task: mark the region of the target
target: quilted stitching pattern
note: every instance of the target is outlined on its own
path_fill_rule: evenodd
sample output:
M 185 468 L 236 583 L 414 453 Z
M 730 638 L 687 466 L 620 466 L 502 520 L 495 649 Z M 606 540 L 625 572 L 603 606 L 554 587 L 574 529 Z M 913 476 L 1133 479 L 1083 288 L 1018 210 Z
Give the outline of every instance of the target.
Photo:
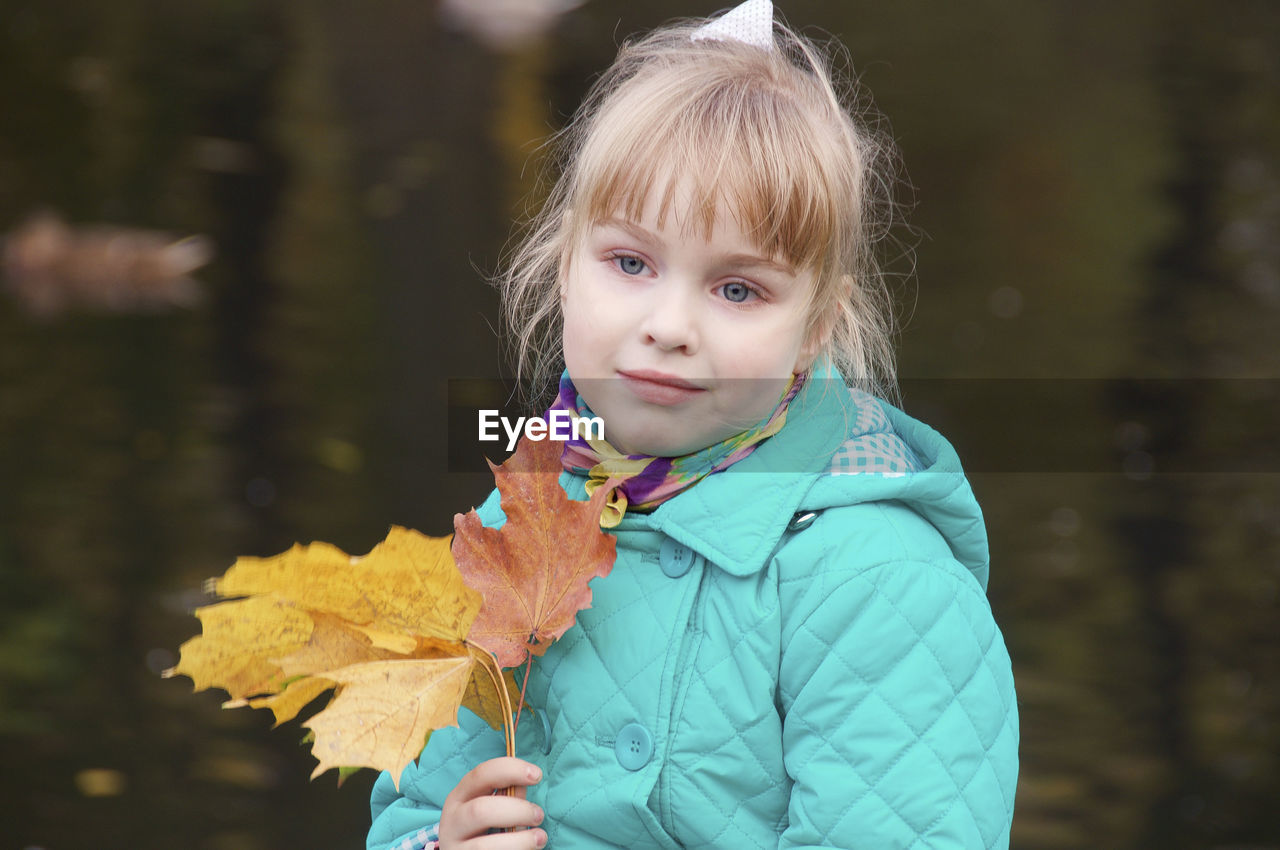
M 768 576 L 735 577 L 713 569 L 707 573 L 695 620 L 699 641 L 689 665 L 689 684 L 684 698 L 676 707 L 669 768 L 663 772 L 663 811 L 670 814 L 665 824 L 684 847 L 774 847 L 785 812 L 790 783 L 782 764 L 782 725 L 774 697 L 774 684 L 778 674 L 780 621 L 776 593 L 768 590 Z M 689 816 L 687 812 L 718 811 L 716 818 Z M 755 605 L 741 603 L 754 599 Z
M 549 777 L 572 771 L 583 779 L 570 785 L 550 785 L 529 795 L 547 811 L 548 833 L 557 846 L 580 838 L 585 846 L 598 846 L 601 840 L 628 846 L 652 846 L 650 832 L 660 829 L 655 815 L 644 805 L 655 781 L 659 760 L 634 773 L 620 766 L 613 752 L 614 737 L 622 727 L 635 721 L 647 727 L 661 749 L 669 720 L 659 708 L 669 702 L 672 659 L 668 644 L 670 636 L 680 636 L 697 583 L 667 579 L 653 558 L 657 535 L 646 534 L 640 549 L 633 548 L 637 535 L 623 528 L 618 541 L 630 556 L 620 557 L 609 580 L 593 584 L 593 606 L 580 614 L 577 625 L 535 665 L 530 687 L 533 705 L 543 705 L 553 726 L 553 739 L 558 742 L 544 764 Z
M 792 794 L 792 825 L 797 843 L 847 847 L 850 839 L 878 847 L 1007 847 L 1016 771 L 1017 725 L 1009 659 L 984 599 L 972 579 L 948 559 L 940 562 L 892 562 L 848 574 L 838 587 L 815 591 L 809 578 L 791 579 L 795 593 L 820 600 L 807 619 L 788 627 L 780 690 L 787 717 L 787 767 L 798 783 Z M 877 730 L 874 746 L 865 746 L 865 730 Z

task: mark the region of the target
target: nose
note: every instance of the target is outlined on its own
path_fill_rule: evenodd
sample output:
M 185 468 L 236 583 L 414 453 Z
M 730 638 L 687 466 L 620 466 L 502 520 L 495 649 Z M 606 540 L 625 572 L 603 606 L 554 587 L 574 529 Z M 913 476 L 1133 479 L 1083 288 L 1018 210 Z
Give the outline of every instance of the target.
M 641 325 L 641 330 L 647 344 L 655 345 L 662 350 L 691 354 L 698 350 L 700 343 L 700 331 L 697 318 L 697 309 L 688 287 L 675 284 L 657 287 L 652 291 L 647 313 Z

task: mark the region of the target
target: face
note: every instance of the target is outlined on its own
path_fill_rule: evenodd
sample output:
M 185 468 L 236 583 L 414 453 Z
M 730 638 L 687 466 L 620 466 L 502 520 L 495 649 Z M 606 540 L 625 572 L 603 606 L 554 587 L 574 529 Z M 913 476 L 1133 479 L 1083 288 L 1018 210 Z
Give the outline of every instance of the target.
M 675 457 L 705 448 L 756 424 L 777 406 L 792 374 L 809 368 L 820 341 L 806 338 L 807 308 L 813 275 L 762 253 L 723 209 L 708 240 L 698 227 L 685 228 L 674 211 L 660 224 L 654 191 L 639 222 L 613 217 L 591 227 L 573 251 L 560 287 L 564 324 L 563 351 L 570 376 L 592 410 L 604 420 L 605 438 L 623 452 Z M 677 191 L 673 211 L 687 208 Z

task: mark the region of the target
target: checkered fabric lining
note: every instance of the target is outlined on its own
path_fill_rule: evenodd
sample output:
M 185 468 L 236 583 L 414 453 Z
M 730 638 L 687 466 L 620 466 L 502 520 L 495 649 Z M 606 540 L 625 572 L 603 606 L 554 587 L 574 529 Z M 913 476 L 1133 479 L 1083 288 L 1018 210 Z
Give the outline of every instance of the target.
M 418 831 L 415 835 L 407 836 L 391 850 L 438 850 L 439 845 L 438 832 L 439 824 Z
M 853 436 L 838 448 L 833 455 L 829 471 L 831 475 L 863 474 L 869 473 L 895 477 L 919 470 L 922 465 L 904 441 L 894 434 L 887 415 L 874 396 L 852 388 L 850 392 L 858 414 L 851 429 Z

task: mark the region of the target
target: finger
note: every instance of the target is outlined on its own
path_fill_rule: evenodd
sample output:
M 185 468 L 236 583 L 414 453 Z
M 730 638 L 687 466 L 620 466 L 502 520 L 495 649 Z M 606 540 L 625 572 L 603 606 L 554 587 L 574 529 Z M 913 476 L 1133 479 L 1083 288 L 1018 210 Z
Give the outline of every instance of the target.
M 500 757 L 482 762 L 460 780 L 456 790 L 466 799 L 476 797 L 509 787 L 523 787 L 540 782 L 542 774 L 540 768 L 526 761 L 511 757 Z
M 458 842 L 482 837 L 488 829 L 497 827 L 530 826 L 541 822 L 541 809 L 523 799 L 525 786 L 541 780 L 541 770 L 536 766 L 522 760 L 508 757 L 489 760 L 478 765 L 464 776 L 446 798 L 442 812 L 440 828 L 441 847 L 452 847 Z M 518 796 L 495 795 L 494 791 L 507 788 L 517 788 Z
M 547 844 L 547 834 L 541 829 L 531 829 L 515 832 L 490 835 L 474 840 L 475 850 L 539 850 Z
M 538 806 L 519 799 L 499 796 L 483 796 L 451 806 L 446 806 L 439 828 L 440 848 L 459 848 L 464 847 L 476 850 L 487 845 L 483 842 L 475 843 L 486 836 L 490 830 L 511 828 L 526 829 L 540 824 L 543 819 L 543 812 Z
M 543 810 L 535 804 L 519 799 L 500 796 L 484 796 L 467 801 L 459 806 L 455 814 L 463 822 L 471 825 L 477 830 L 472 834 L 479 834 L 488 829 L 502 829 L 514 827 L 532 827 L 541 824 L 544 818 Z

